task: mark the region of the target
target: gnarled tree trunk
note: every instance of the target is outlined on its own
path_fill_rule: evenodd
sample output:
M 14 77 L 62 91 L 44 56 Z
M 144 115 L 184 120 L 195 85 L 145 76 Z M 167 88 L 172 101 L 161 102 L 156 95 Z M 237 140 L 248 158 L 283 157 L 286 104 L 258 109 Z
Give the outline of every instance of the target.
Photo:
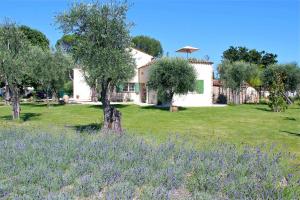
M 12 105 L 12 112 L 13 120 L 19 120 L 20 118 L 20 113 L 21 109 L 20 108 L 20 98 L 19 89 L 17 88 L 13 88 L 11 89 L 12 91 L 12 95 L 11 99 Z
M 108 98 L 108 92 L 109 80 L 106 84 L 102 84 L 101 98 L 102 106 L 103 106 L 104 120 L 102 130 L 105 132 L 111 131 L 120 134 L 124 133 L 123 132 L 121 124 L 121 112 L 116 109 L 116 108 L 110 105 L 110 102 Z

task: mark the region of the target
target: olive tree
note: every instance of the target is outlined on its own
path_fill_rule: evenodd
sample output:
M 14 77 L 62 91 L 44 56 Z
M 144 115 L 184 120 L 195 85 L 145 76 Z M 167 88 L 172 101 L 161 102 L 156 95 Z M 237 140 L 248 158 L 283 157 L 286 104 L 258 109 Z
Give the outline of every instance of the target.
M 284 75 L 280 70 L 278 65 L 272 65 L 265 69 L 263 75 L 262 73 L 262 77 L 264 84 L 264 85 L 268 90 L 270 92 L 269 99 L 269 107 L 275 112 L 281 112 L 286 110 L 287 106 L 285 96 L 285 85 L 283 81 L 284 79 Z
M 170 112 L 173 102 L 173 98 L 174 94 L 185 94 L 190 91 L 194 91 L 196 84 L 196 73 L 194 68 L 187 60 L 179 58 L 163 58 L 156 61 L 150 68 L 148 85 L 150 89 L 157 91 L 159 95 L 163 97 L 163 98 L 170 106 Z
M 0 72 L 2 80 L 5 82 L 7 89 L 6 93 L 10 96 L 9 100 L 11 101 L 12 107 L 12 113 L 13 119 L 19 119 L 20 115 L 20 100 L 22 92 L 27 85 L 28 81 L 26 80 L 32 76 L 30 69 L 32 67 L 33 55 L 36 53 L 35 48 L 32 47 L 26 37 L 19 28 L 16 24 L 9 21 L 5 21 L 4 23 L 0 25 Z
M 284 82 L 285 91 L 294 92 L 297 90 L 300 83 L 300 70 L 299 66 L 295 63 L 290 63 L 286 64 L 282 64 L 278 65 L 279 70 L 283 75 L 283 84 Z
M 270 102 L 270 106 L 274 112 L 284 111 L 287 108 L 286 103 L 292 104 L 293 103 L 288 96 L 288 92 L 296 92 L 300 84 L 300 69 L 297 64 L 291 63 L 293 64 L 280 64 L 272 65 L 265 69 L 264 70 L 262 77 L 263 83 L 265 88 L 267 88 L 270 93 L 270 97 L 269 98 Z
M 222 59 L 223 63 L 225 61 L 233 63 L 234 62 L 239 62 L 237 61 L 249 63 L 253 65 L 259 66 L 255 69 L 255 73 L 257 73 L 257 75 L 252 81 L 248 82 L 252 87 L 256 88 L 259 92 L 259 100 L 261 96 L 263 89 L 262 81 L 260 78 L 259 74 L 263 73 L 263 70 L 269 66 L 278 62 L 277 59 L 277 55 L 272 53 L 269 53 L 265 51 L 258 51 L 255 49 L 249 49 L 245 47 L 240 46 L 236 47 L 230 46 L 228 49 L 223 52 Z
M 110 105 L 109 96 L 110 88 L 115 85 L 134 77 L 135 64 L 130 52 L 131 40 L 129 33 L 131 25 L 127 22 L 126 17 L 128 6 L 126 3 L 116 3 L 118 2 L 103 3 L 97 2 L 87 4 L 83 3 L 73 4 L 69 10 L 58 15 L 56 19 L 60 29 L 66 34 L 70 35 L 74 34 L 80 38 L 76 41 L 76 49 L 73 53 L 75 59 L 82 68 L 88 83 L 92 83 L 97 85 L 98 92 L 103 106 L 104 116 L 104 121 L 102 129 L 105 131 L 110 130 L 117 132 L 122 132 L 121 123 L 121 113 L 114 107 Z
M 260 77 L 260 71 L 258 66 L 254 64 L 247 63 L 242 61 L 232 62 L 225 60 L 227 61 L 222 61 L 218 68 L 220 76 L 221 81 L 224 83 L 225 87 L 230 88 L 232 92 L 231 91 L 233 98 L 233 103 L 236 104 L 240 104 L 240 92 L 243 84 L 246 83 L 250 84 L 253 86 L 260 84 L 261 84 Z
M 36 74 L 33 78 L 37 86 L 44 90 L 46 92 L 47 104 L 49 107 L 49 94 L 52 93 L 52 98 L 56 99 L 59 89 L 63 88 L 68 79 L 68 72 L 71 68 L 73 63 L 71 57 L 65 54 L 60 50 L 47 51 L 43 51 L 43 50 L 39 48 L 35 51 L 37 52 L 33 60 L 36 62 L 31 69 L 33 74 Z

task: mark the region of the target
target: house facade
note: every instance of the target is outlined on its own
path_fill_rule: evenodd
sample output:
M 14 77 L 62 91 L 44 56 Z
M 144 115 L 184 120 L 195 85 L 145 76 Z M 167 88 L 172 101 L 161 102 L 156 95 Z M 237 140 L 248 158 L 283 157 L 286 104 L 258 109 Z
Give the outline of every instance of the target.
M 131 53 L 136 63 L 135 76 L 130 80 L 126 83 L 124 83 L 114 89 L 110 96 L 110 100 L 113 102 L 132 102 L 136 104 L 158 104 L 157 93 L 151 90 L 147 87 L 147 83 L 149 79 L 149 71 L 154 61 L 153 57 L 143 52 L 136 49 L 132 49 Z M 190 64 L 194 66 L 197 74 L 197 88 L 195 92 L 190 92 L 185 95 L 175 95 L 173 104 L 177 106 L 188 107 L 211 106 L 213 102 L 212 98 L 213 96 L 213 63 L 208 61 L 201 61 L 193 59 L 194 60 L 189 60 Z M 86 101 L 91 101 L 92 92 L 85 80 L 82 70 L 75 67 L 74 71 L 73 88 L 73 95 L 74 100 L 79 102 Z
M 153 57 L 141 51 L 132 48 L 131 53 L 134 59 L 136 64 L 135 75 L 132 80 L 128 81 L 121 90 L 121 91 L 116 92 L 116 91 L 111 95 L 112 101 L 133 101 L 134 103 L 138 103 L 140 98 L 138 86 L 139 81 L 138 74 L 138 69 L 143 66 L 152 61 Z M 92 90 L 91 89 L 88 85 L 85 80 L 83 71 L 79 68 L 75 68 L 74 70 L 73 68 L 73 97 L 75 101 L 80 101 L 78 102 L 87 101 L 91 101 L 92 94 Z

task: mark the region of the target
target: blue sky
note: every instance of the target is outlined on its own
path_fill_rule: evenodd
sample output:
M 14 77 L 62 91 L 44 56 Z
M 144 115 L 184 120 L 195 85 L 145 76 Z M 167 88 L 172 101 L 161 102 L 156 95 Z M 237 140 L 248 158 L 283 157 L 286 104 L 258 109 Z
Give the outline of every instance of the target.
M 278 54 L 278 59 L 280 63 L 292 62 L 296 62 L 300 63 L 300 0 L 128 0 L 133 4 L 130 9 L 128 15 L 129 21 L 136 23 L 132 30 L 132 35 L 147 35 L 155 38 L 161 41 L 165 53 L 168 52 L 172 56 L 184 56 L 174 51 L 182 46 L 191 45 L 201 49 L 192 56 L 202 58 L 207 55 L 217 64 L 221 61 L 222 52 L 230 46 L 244 46 Z M 54 16 L 58 13 L 66 10 L 73 0 L 0 0 L 0 19 L 7 17 L 11 18 L 19 24 L 24 24 L 40 30 L 45 33 L 50 40 L 52 45 L 61 37 L 62 33 L 58 30 L 54 24 Z

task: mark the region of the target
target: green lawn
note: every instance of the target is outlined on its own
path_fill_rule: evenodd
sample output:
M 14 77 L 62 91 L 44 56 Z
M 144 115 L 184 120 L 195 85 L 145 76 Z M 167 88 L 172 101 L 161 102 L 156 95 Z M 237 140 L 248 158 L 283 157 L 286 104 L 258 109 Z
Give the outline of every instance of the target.
M 123 126 L 128 132 L 138 134 L 148 138 L 154 138 L 160 141 L 165 139 L 174 134 L 178 134 L 188 141 L 191 141 L 197 145 L 219 140 L 236 144 L 248 144 L 252 145 L 269 144 L 275 144 L 297 155 L 297 160 L 300 161 L 300 106 L 296 105 L 292 106 L 284 113 L 271 113 L 266 105 L 249 105 L 218 107 L 192 108 L 185 108 L 176 113 L 171 113 L 165 110 L 152 107 L 141 107 L 134 105 L 117 105 L 123 115 Z M 44 127 L 44 128 L 63 127 L 80 130 L 87 127 L 98 128 L 101 126 L 102 116 L 102 111 L 99 106 L 85 105 L 77 105 L 55 106 L 48 108 L 44 105 L 40 104 L 22 104 L 22 120 L 18 122 L 14 122 L 10 121 L 11 115 L 10 107 L 0 105 L 0 126 L 7 126 Z

